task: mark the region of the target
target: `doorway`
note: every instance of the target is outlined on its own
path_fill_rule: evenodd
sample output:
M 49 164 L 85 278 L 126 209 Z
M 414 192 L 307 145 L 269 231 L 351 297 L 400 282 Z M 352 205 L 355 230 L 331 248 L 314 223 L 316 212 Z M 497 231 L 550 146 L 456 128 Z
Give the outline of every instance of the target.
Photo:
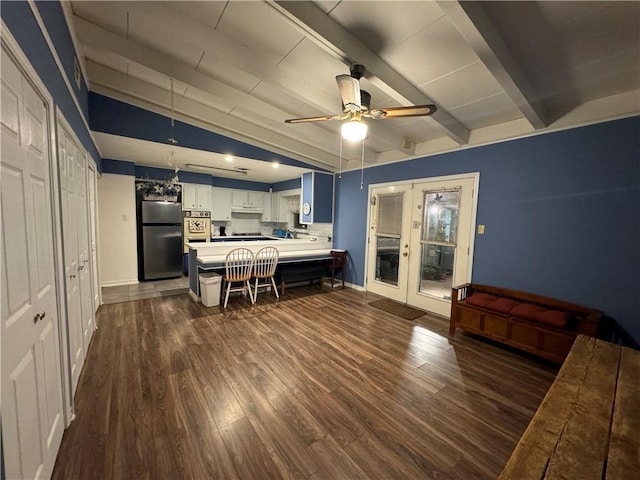
M 474 232 L 479 174 L 472 173 L 452 176 L 418 180 L 413 182 L 370 186 L 366 290 L 446 317 L 450 316 L 451 287 L 471 280 Z

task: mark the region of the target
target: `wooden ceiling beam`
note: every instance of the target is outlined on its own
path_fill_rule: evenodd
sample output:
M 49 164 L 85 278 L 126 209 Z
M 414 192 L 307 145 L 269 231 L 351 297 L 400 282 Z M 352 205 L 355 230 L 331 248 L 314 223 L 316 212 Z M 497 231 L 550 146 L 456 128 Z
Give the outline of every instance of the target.
M 511 53 L 480 2 L 469 2 L 446 0 L 438 0 L 438 4 L 452 23 L 506 92 L 535 130 L 547 127 L 547 114 L 542 103 L 522 69 Z

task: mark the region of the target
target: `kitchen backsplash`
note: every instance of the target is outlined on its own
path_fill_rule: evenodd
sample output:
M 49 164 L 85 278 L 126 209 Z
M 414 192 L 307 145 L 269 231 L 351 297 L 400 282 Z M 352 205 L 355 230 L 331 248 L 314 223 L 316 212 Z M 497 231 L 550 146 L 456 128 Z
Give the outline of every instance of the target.
M 260 232 L 263 235 L 271 235 L 274 229 L 279 228 L 283 229 L 287 227 L 287 223 L 271 222 L 262 222 L 259 216 L 252 214 L 239 214 L 234 216 L 231 220 L 227 222 L 218 221 L 214 222 L 214 235 L 219 236 L 219 226 L 226 226 L 226 235 L 233 235 L 233 233 L 256 233 Z M 321 237 L 325 236 L 329 237 L 333 237 L 333 224 L 311 224 L 306 230 L 302 229 L 291 229 L 299 235 L 307 235 Z

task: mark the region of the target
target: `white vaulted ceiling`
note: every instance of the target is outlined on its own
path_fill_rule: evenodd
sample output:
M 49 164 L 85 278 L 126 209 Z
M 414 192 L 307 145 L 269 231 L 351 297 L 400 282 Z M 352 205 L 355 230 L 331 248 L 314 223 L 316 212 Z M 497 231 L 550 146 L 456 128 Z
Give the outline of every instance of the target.
M 334 76 L 349 72 L 350 64 L 363 63 L 368 70 L 360 85 L 372 95 L 372 108 L 435 103 L 439 110 L 431 117 L 368 121 L 370 132 L 365 144 L 365 163 L 385 163 L 528 134 L 640 113 L 640 2 L 548 2 L 344 1 L 306 2 L 217 1 L 213 2 L 71 2 L 67 12 L 81 49 L 91 91 L 168 115 L 170 79 L 175 79 L 176 117 L 207 129 L 332 171 L 339 167 L 339 122 L 285 124 L 284 119 L 340 113 L 342 107 Z M 360 147 L 344 145 L 345 166 L 360 164 Z M 101 135 L 97 141 L 101 149 L 110 148 L 111 135 Z M 117 139 L 121 157 L 126 142 Z

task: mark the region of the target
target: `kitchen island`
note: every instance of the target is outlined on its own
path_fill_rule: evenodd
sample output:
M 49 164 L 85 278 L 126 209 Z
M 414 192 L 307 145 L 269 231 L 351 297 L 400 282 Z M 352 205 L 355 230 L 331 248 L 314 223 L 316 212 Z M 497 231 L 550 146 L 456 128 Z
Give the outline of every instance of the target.
M 248 248 L 254 253 L 266 246 L 273 246 L 279 250 L 279 264 L 331 260 L 332 242 L 326 237 L 311 237 L 295 239 L 289 239 L 265 236 L 255 237 L 237 236 L 239 237 L 214 237 L 211 242 L 188 243 L 189 253 L 188 265 L 190 294 L 194 300 L 199 301 L 200 295 L 198 275 L 203 272 L 217 271 L 223 273 L 226 255 L 233 249 L 241 247 Z

